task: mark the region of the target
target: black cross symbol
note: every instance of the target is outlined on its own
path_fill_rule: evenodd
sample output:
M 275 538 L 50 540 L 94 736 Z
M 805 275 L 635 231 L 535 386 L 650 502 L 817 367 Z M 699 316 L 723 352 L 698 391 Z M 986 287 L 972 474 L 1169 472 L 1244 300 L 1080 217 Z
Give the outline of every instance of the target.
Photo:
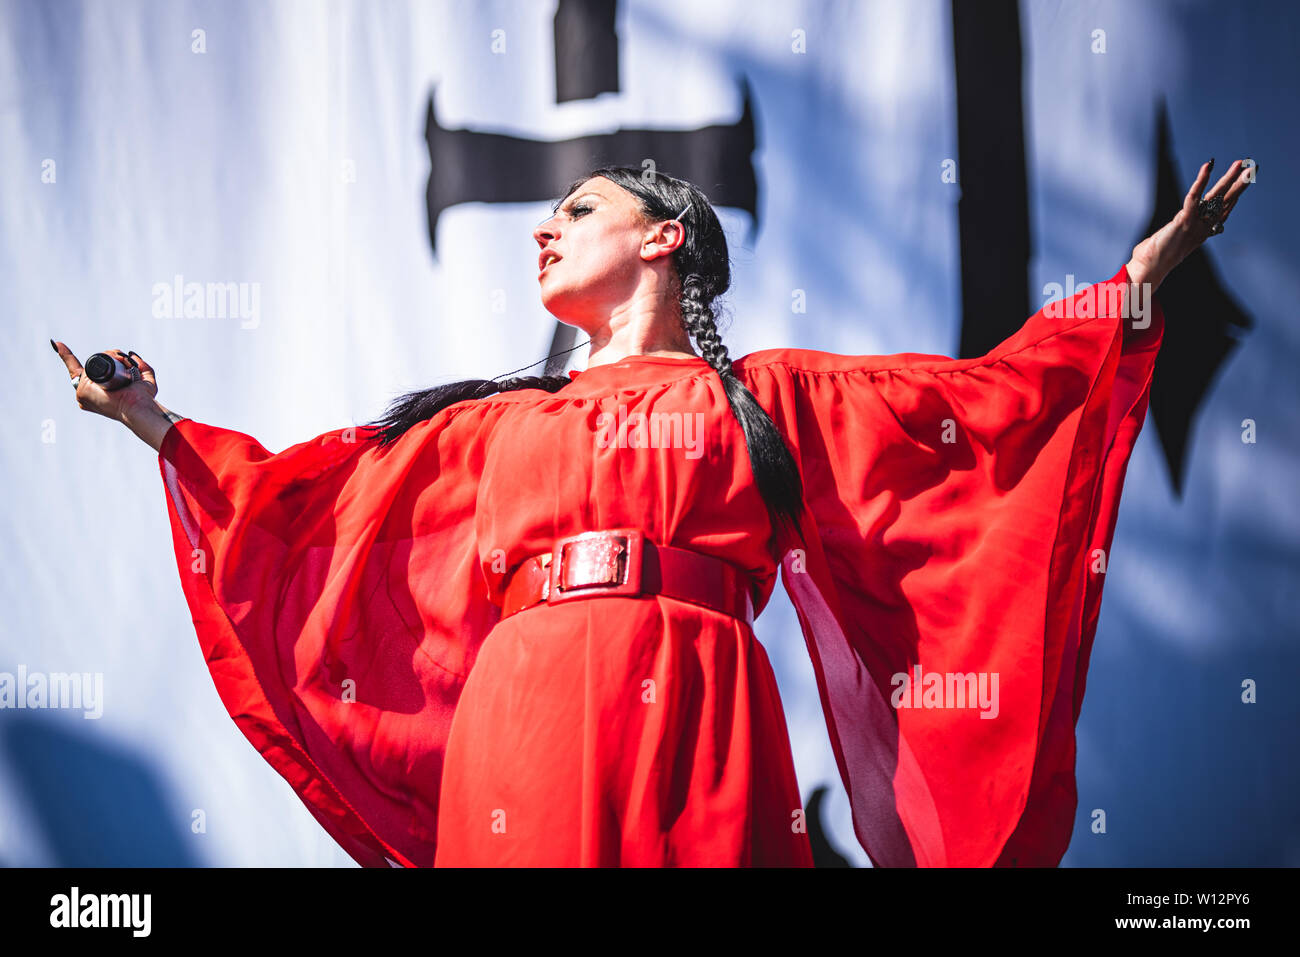
M 641 166 L 650 158 L 657 169 L 700 185 L 714 205 L 744 209 L 751 215 L 751 242 L 758 229 L 757 179 L 751 158 L 756 144 L 750 87 L 742 76 L 743 111 L 737 123 L 690 129 L 621 129 L 614 132 L 550 142 L 467 129 L 446 129 L 438 123 L 431 91 L 424 130 L 432 165 L 426 194 L 430 242 L 436 255 L 437 218 L 446 207 L 465 202 L 533 202 L 554 199 L 570 181 L 587 169 L 605 165 Z M 616 3 L 611 0 L 560 0 L 554 19 L 557 102 L 594 97 L 599 93 L 619 91 L 618 40 L 615 28 Z M 557 321 L 550 354 L 572 348 L 577 330 Z M 559 373 L 566 361 L 559 357 L 546 366 L 547 374 Z

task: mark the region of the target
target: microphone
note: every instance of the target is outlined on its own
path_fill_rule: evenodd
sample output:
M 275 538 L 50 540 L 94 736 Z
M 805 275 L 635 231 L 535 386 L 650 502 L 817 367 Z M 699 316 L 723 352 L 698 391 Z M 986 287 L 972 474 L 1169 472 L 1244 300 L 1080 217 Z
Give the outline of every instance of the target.
M 83 365 L 86 376 L 105 389 L 111 391 L 128 385 L 141 378 L 137 368 L 124 364 L 120 359 L 105 353 L 96 353 L 89 357 Z

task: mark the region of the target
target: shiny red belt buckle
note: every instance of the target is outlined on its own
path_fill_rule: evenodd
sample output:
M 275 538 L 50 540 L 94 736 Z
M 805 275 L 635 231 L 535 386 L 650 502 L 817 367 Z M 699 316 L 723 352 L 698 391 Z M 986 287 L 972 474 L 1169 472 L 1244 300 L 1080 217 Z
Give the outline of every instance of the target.
M 638 595 L 641 589 L 644 542 L 644 533 L 636 529 L 615 529 L 582 533 L 556 540 L 550 558 L 546 601 L 551 604 L 594 595 Z

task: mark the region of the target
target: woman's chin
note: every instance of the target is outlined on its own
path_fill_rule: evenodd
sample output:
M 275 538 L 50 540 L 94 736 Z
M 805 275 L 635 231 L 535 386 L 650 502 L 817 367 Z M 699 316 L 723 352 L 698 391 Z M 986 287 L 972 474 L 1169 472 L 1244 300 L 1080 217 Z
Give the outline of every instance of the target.
M 544 290 L 541 297 L 543 307 L 560 322 L 580 328 L 584 327 L 583 321 L 576 316 L 563 295 L 549 292 Z

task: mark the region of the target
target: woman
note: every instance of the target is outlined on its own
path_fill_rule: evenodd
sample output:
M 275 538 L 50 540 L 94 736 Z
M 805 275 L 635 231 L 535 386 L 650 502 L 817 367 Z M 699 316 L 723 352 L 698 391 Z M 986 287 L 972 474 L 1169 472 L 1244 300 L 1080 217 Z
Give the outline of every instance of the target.
M 805 635 L 858 837 L 876 865 L 1057 864 L 1069 841 L 1075 804 L 1073 735 L 1102 589 L 1096 551 L 1109 549 L 1127 459 L 1142 423 L 1164 319 L 1149 290 L 1220 225 L 1252 178 L 1237 161 L 1202 202 L 1212 163 L 1203 166 L 1177 217 L 1139 245 L 1114 278 L 1041 310 L 987 356 L 964 360 L 919 354 L 857 358 L 789 348 L 759 352 L 731 362 L 714 324 L 713 302 L 730 284 L 725 237 L 708 200 L 690 183 L 622 168 L 598 168 L 572 185 L 551 217 L 534 231 L 545 307 L 592 338 L 587 370 L 563 376 L 460 383 L 406 396 L 372 427 L 337 430 L 272 455 L 249 436 L 184 419 L 157 404 L 155 372 L 140 356 L 114 350 L 142 379 L 111 393 L 90 382 L 67 347 L 52 342 L 74 379 L 79 407 L 119 419 L 159 453 L 182 583 L 215 685 L 238 726 L 356 861 L 380 865 L 811 865 L 778 687 L 750 622 L 772 593 L 778 561 Z

